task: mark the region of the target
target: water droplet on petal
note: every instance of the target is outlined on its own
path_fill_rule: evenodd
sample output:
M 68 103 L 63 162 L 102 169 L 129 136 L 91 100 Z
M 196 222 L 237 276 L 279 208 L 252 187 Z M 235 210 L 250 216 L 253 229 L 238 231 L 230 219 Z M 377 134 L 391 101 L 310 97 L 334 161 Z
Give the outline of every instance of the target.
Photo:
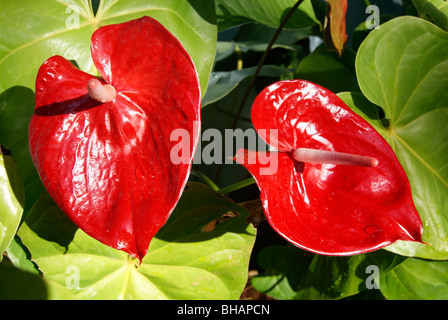
M 375 225 L 371 225 L 364 227 L 364 230 L 366 234 L 373 237 L 377 235 L 382 232 L 382 229 L 379 227 Z

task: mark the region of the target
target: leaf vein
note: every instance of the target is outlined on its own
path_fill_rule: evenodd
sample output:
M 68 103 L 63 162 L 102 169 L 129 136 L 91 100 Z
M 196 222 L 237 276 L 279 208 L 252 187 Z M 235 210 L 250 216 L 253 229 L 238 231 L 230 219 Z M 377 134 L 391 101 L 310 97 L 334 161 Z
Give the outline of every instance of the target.
M 399 135 L 395 134 L 393 134 L 393 135 L 397 141 L 398 140 L 406 149 L 408 149 L 411 154 L 425 167 L 436 177 L 442 182 L 445 187 L 448 187 L 448 181 L 446 181 L 440 176 L 439 172 L 431 167 L 420 155 L 403 140 Z

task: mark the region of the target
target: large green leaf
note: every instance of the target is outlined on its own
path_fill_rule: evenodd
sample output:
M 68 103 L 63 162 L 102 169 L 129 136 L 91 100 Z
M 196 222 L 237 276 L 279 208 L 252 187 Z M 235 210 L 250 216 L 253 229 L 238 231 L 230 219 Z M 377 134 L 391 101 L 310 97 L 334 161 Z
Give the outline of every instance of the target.
M 23 211 L 24 194 L 23 185 L 16 165 L 13 159 L 0 153 L 0 261 L 2 254 L 7 248 L 15 235 L 21 219 Z
M 414 258 L 409 258 L 391 271 L 382 279 L 380 289 L 384 296 L 389 299 L 400 300 L 448 300 L 448 261 L 430 261 Z
M 60 55 L 75 62 L 81 70 L 92 73 L 96 73 L 90 55 L 90 37 L 97 28 L 103 25 L 118 23 L 138 18 L 145 15 L 153 17 L 158 20 L 179 39 L 191 56 L 198 70 L 202 89 L 204 94 L 206 88 L 215 53 L 216 39 L 216 26 L 214 5 L 212 1 L 204 0 L 191 0 L 187 1 L 169 0 L 142 1 L 120 0 L 101 0 L 96 17 L 93 13 L 90 0 L 69 0 L 65 1 L 51 0 L 29 0 L 18 3 L 14 1 L 0 0 L 0 26 L 2 30 L 0 37 L 0 92 L 14 86 L 24 86 L 34 90 L 34 83 L 38 69 L 43 62 L 53 55 Z
M 432 259 L 448 259 L 448 251 L 448 129 L 448 33 L 422 19 L 413 17 L 399 17 L 381 25 L 380 29 L 373 30 L 360 47 L 356 60 L 356 70 L 359 84 L 363 93 L 370 101 L 383 109 L 388 122 L 387 126 L 382 125 L 376 128 L 391 145 L 407 174 L 411 184 L 414 202 L 422 220 L 424 228 L 423 239 L 428 245 L 406 242 L 399 242 L 387 248 L 399 254 Z
M 256 22 L 264 24 L 271 27 L 275 27 L 279 26 L 282 20 L 287 13 L 295 4 L 297 0 L 216 0 L 216 7 L 219 30 L 224 30 L 228 28 L 250 22 Z M 305 0 L 291 17 L 286 25 L 287 28 L 309 28 L 319 23 L 310 0 Z
M 107 247 L 87 235 L 70 222 L 46 194 L 36 203 L 26 222 L 19 230 L 19 235 L 32 254 L 32 258 L 46 278 L 71 288 L 77 298 L 88 299 L 238 299 L 247 280 L 248 264 L 255 237 L 255 230 L 245 222 L 250 213 L 229 199 L 217 194 L 202 183 L 190 183 L 169 220 L 152 241 L 147 254 L 140 266 L 136 266 L 136 260 L 130 258 L 126 253 Z M 80 275 L 76 283 L 75 275 Z

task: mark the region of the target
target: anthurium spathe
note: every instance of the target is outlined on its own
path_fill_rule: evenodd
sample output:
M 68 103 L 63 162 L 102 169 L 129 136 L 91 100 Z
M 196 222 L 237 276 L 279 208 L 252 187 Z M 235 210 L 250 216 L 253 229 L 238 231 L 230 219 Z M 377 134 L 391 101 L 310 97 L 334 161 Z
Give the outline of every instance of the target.
M 160 23 L 148 16 L 124 23 L 102 27 L 92 34 L 91 51 L 93 62 L 102 77 L 98 78 L 79 70 L 63 57 L 55 56 L 47 60 L 40 68 L 36 82 L 36 105 L 29 129 L 30 152 L 43 183 L 51 196 L 69 218 L 88 234 L 107 245 L 124 251 L 141 260 L 145 256 L 151 239 L 167 220 L 176 204 L 187 181 L 194 151 L 198 142 L 201 92 L 197 72 L 189 55 L 178 40 Z M 177 141 L 170 141 L 170 133 L 176 129 L 187 130 L 190 134 L 190 161 L 174 162 L 170 160 L 170 150 Z
M 398 240 L 421 241 L 422 223 L 413 203 L 410 186 L 406 174 L 386 141 L 363 119 L 346 106 L 344 102 L 327 89 L 303 80 L 291 80 L 276 83 L 266 88 L 259 94 L 254 102 L 251 113 L 253 124 L 259 134 L 270 145 L 277 149 L 278 165 L 269 170 L 264 167 L 266 154 L 253 151 L 238 150 L 235 160 L 246 167 L 254 177 L 261 192 L 261 198 L 266 217 L 273 228 L 286 239 L 297 246 L 316 253 L 331 255 L 348 255 L 368 252 L 388 245 Z

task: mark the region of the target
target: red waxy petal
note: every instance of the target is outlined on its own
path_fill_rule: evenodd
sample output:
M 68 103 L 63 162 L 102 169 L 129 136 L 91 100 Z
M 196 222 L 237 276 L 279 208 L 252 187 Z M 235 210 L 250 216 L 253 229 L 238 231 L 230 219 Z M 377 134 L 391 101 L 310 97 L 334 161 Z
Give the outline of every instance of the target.
M 413 203 L 410 186 L 406 175 L 390 146 L 371 125 L 348 108 L 343 101 L 327 89 L 306 81 L 294 80 L 279 82 L 267 87 L 256 99 L 252 108 L 252 121 L 258 133 L 271 145 L 282 152 L 264 154 L 240 149 L 234 159 L 246 167 L 254 177 L 261 191 L 261 198 L 268 221 L 277 232 L 297 246 L 316 253 L 332 255 L 347 255 L 368 252 L 385 246 L 399 240 L 421 241 L 422 223 Z M 341 152 L 378 158 L 379 164 L 375 167 L 365 167 L 304 163 L 293 160 L 290 152 L 299 147 Z M 262 172 L 267 167 L 271 167 L 270 172 Z M 278 157 L 277 166 L 271 163 Z M 277 130 L 277 135 L 272 135 L 273 130 Z
M 178 40 L 153 18 L 145 17 L 128 22 L 99 28 L 92 36 L 92 55 L 95 65 L 103 77 L 100 81 L 110 84 L 116 89 L 116 97 L 113 101 L 102 104 L 89 96 L 86 82 L 94 77 L 77 69 L 70 62 L 59 56 L 52 57 L 41 66 L 36 80 L 36 110 L 29 127 L 30 152 L 42 180 L 49 193 L 64 212 L 82 229 L 88 234 L 107 245 L 125 251 L 141 260 L 145 256 L 151 239 L 166 221 L 177 203 L 188 178 L 194 153 L 199 137 L 201 92 L 198 78 L 193 62 Z M 190 162 L 175 164 L 170 160 L 170 151 L 179 141 L 171 141 L 171 134 L 176 128 L 189 133 Z

